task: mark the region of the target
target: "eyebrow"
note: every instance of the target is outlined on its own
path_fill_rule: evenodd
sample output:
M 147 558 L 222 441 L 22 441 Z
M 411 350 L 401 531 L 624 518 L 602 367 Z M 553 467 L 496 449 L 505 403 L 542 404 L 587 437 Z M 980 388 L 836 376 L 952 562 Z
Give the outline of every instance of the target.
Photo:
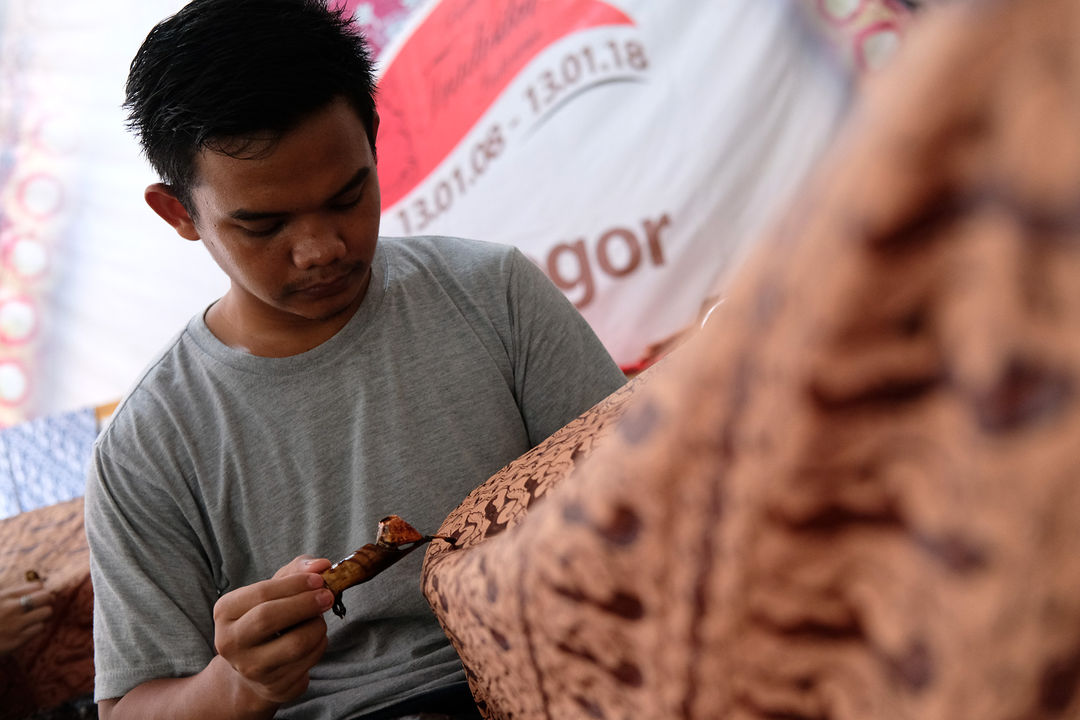
M 366 166 L 361 168 L 335 192 L 328 198 L 327 203 L 332 203 L 364 183 L 371 171 L 370 167 Z M 273 218 L 278 218 L 288 215 L 288 212 L 278 211 L 261 212 L 241 208 L 230 212 L 229 217 L 235 220 L 247 222 Z

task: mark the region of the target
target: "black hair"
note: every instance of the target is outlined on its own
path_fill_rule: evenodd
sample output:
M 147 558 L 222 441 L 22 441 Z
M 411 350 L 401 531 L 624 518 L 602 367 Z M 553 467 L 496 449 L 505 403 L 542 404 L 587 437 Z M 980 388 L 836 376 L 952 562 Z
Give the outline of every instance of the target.
M 194 0 L 151 30 L 130 65 L 124 107 L 128 112 L 128 127 L 135 133 L 150 164 L 190 213 L 194 211 L 191 194 L 195 181 L 195 158 L 203 148 L 236 154 L 258 140 L 277 139 L 333 100 L 343 98 L 351 105 L 365 127 L 373 153 L 375 146 L 375 90 L 372 64 L 366 41 L 341 9 L 328 8 L 324 0 Z

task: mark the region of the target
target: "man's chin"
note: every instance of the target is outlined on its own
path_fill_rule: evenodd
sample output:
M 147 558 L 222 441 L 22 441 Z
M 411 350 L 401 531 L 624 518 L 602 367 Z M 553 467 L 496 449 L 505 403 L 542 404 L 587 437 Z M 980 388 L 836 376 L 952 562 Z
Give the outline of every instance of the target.
M 343 282 L 341 287 L 318 288 L 311 290 L 301 290 L 291 293 L 290 304 L 295 315 L 314 322 L 328 321 L 338 319 L 344 314 L 351 315 L 360 305 L 366 293 L 371 273 L 363 273 L 357 283 L 353 277 L 347 278 L 353 282 Z
M 326 322 L 350 318 L 362 303 L 365 292 L 358 290 L 350 296 L 327 298 L 320 302 L 309 302 L 295 308 L 294 313 L 300 317 L 312 322 Z

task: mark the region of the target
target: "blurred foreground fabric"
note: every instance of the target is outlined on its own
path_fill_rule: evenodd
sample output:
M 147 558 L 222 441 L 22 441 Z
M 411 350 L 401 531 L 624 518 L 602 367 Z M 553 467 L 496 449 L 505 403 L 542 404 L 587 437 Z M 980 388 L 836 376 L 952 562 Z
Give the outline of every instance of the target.
M 440 529 L 460 541 L 427 550 L 424 591 L 466 665 L 472 689 L 486 717 L 521 720 L 595 718 L 1014 720 L 1080 717 L 1080 290 L 1080 5 L 1070 0 L 1010 0 L 954 4 L 926 15 L 885 73 L 873 82 L 814 182 L 734 281 L 730 295 L 699 334 L 617 396 L 503 471 L 471 495 Z

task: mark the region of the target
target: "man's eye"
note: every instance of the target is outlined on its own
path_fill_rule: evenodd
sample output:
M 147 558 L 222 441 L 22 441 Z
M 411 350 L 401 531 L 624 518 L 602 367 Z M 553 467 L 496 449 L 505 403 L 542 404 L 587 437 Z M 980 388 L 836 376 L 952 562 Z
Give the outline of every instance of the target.
M 345 200 L 333 203 L 330 205 L 330 209 L 337 211 L 345 211 L 353 208 L 359 204 L 363 197 L 363 193 L 358 193 L 356 196 Z
M 257 237 L 261 238 L 265 237 L 269 237 L 277 233 L 282 228 L 282 223 L 274 223 L 274 224 L 266 227 L 252 228 L 241 226 L 242 231 L 246 234 L 252 237 Z

